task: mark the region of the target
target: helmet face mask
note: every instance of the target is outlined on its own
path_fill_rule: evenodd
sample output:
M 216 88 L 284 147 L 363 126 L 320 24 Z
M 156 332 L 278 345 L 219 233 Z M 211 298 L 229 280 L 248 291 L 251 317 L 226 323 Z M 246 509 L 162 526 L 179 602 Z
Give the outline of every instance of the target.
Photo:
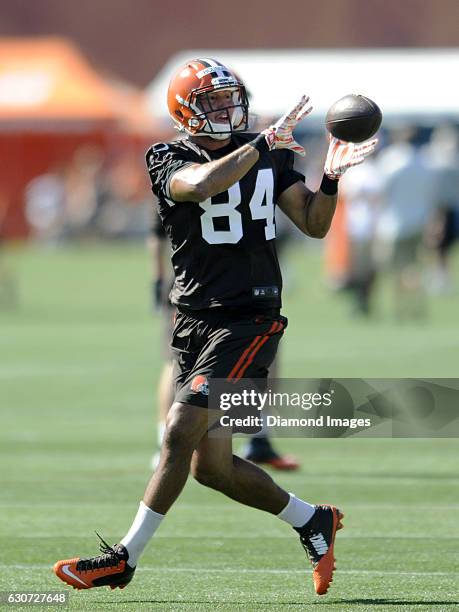
M 180 68 L 172 78 L 169 86 L 168 97 L 169 112 L 177 127 L 180 131 L 184 131 L 193 136 L 205 136 L 218 140 L 224 140 L 230 137 L 233 132 L 240 132 L 248 130 L 248 97 L 244 86 L 237 76 L 224 66 L 213 60 L 193 60 Z
M 238 85 L 230 87 L 226 86 L 222 87 L 214 87 L 212 91 L 206 90 L 201 92 L 198 90 L 193 92 L 190 102 L 190 106 L 196 113 L 197 117 L 205 122 L 198 133 L 194 135 L 208 136 L 218 139 L 225 139 L 235 131 L 243 131 L 247 130 L 248 124 L 248 104 L 244 86 Z M 215 102 L 216 96 L 224 100 L 224 104 Z

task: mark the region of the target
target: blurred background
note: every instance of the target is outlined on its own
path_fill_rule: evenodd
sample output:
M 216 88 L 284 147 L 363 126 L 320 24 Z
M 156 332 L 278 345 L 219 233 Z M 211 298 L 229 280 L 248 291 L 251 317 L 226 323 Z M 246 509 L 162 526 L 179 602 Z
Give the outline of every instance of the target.
M 165 303 L 168 248 L 155 227 L 155 206 L 143 155 L 150 143 L 175 137 L 164 103 L 170 71 L 184 59 L 203 54 L 226 62 L 240 74 L 250 93 L 254 130 L 279 117 L 303 91 L 310 95 L 315 109 L 297 131 L 308 155 L 299 161 L 311 190 L 319 187 L 327 144 L 323 118 L 329 105 L 348 93 L 363 93 L 378 102 L 384 115 L 377 154 L 343 178 L 333 227 L 324 242 L 299 236 L 280 214 L 277 219 L 278 244 L 285 283 L 284 313 L 290 320 L 280 352 L 280 374 L 284 377 L 457 377 L 459 361 L 459 182 L 458 143 L 459 5 L 457 0 L 293 0 L 284 4 L 263 0 L 221 2 L 70 0 L 7 0 L 0 3 L 0 427 L 2 547 L 7 564 L 1 565 L 4 588 L 56 586 L 48 568 L 61 555 L 94 553 L 93 527 L 115 542 L 129 523 L 150 472 L 150 458 L 156 447 L 157 389 L 167 352 L 163 347 L 169 328 Z M 278 440 L 280 451 L 294 453 L 302 466 L 299 472 L 279 478 L 282 485 L 307 499 L 332 501 L 346 508 L 347 528 L 340 551 L 354 576 L 336 577 L 340 592 L 386 602 L 389 591 L 409 605 L 452 597 L 451 559 L 457 545 L 457 440 L 319 440 Z M 269 524 L 275 539 L 266 543 L 267 520 L 191 482 L 149 554 L 151 564 L 170 563 L 176 574 L 165 574 L 154 590 L 163 601 L 153 608 L 149 591 L 145 609 L 166 609 L 170 596 L 233 602 L 236 590 L 231 573 L 221 580 L 201 569 L 196 585 L 174 565 L 192 566 L 200 560 L 211 568 L 272 563 L 273 568 L 294 566 L 297 559 L 282 528 Z M 301 574 L 277 577 L 271 572 L 253 597 L 304 599 Z M 244 602 L 255 583 L 238 573 Z M 396 573 L 414 569 L 419 572 L 401 583 Z M 248 545 L 239 525 L 248 525 L 252 541 Z M 80 605 L 96 608 L 83 593 Z
M 137 0 L 132 11 L 126 3 L 61 2 L 57 0 L 44 0 L 33 6 L 23 1 L 3 3 L 0 9 L 0 233 L 3 247 L 0 281 L 0 308 L 19 306 L 23 289 L 19 271 L 6 264 L 9 248 L 46 247 L 145 239 L 154 218 L 154 205 L 142 155 L 150 143 L 174 137 L 165 102 L 168 79 L 176 65 L 193 56 L 212 55 L 236 69 L 250 91 L 253 129 L 260 129 L 279 116 L 304 90 L 311 96 L 316 112 L 297 130 L 308 151 L 305 167 L 308 185 L 314 189 L 319 185 L 326 144 L 323 118 L 330 105 L 348 92 L 362 93 L 374 99 L 384 112 L 378 156 L 345 177 L 335 223 L 324 245 L 306 241 L 306 248 L 321 254 L 321 275 L 330 290 L 346 292 L 352 314 L 367 316 L 374 310 L 373 297 L 380 277 L 392 276 L 396 319 L 421 319 L 429 317 L 428 295 L 454 295 L 454 248 L 459 230 L 458 122 L 459 104 L 452 77 L 459 69 L 457 2 L 448 0 L 442 2 L 334 0 L 321 7 L 309 2 L 292 2 L 286 14 L 278 17 L 262 2 L 234 2 L 230 20 L 220 4 L 198 1 L 178 4 L 172 13 L 163 3 Z M 280 217 L 277 225 L 283 243 L 299 237 Z

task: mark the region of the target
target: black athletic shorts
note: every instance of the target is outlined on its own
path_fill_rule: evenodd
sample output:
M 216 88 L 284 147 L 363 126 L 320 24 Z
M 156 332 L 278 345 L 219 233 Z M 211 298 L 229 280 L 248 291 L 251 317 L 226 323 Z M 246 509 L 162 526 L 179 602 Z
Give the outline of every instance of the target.
M 208 408 L 208 385 L 210 379 L 215 378 L 237 381 L 246 378 L 267 379 L 269 367 L 275 358 L 279 342 L 288 323 L 288 319 L 280 315 L 279 309 L 248 311 L 220 307 L 212 309 L 196 311 L 177 309 L 171 344 L 173 363 L 175 401 Z

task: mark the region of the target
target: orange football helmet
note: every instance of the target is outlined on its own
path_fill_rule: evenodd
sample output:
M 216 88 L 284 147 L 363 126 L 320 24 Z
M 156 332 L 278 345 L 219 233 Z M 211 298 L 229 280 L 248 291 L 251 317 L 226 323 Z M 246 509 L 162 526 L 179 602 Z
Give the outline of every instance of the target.
M 220 140 L 227 139 L 234 131 L 246 131 L 248 127 L 248 99 L 245 86 L 235 73 L 216 60 L 204 58 L 189 61 L 180 67 L 171 78 L 168 91 L 168 106 L 169 112 L 178 129 L 194 136 L 206 136 Z M 231 93 L 231 102 L 222 108 L 213 106 L 209 94 L 223 90 Z M 211 115 L 217 112 L 226 116 L 225 120 L 217 122 L 211 119 Z

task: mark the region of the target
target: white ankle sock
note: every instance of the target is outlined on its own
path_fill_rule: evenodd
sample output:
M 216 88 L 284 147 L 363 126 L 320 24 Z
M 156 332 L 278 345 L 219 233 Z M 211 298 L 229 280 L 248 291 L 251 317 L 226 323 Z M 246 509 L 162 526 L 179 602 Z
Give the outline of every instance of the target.
M 140 556 L 153 535 L 159 526 L 165 515 L 160 514 L 155 512 L 148 507 L 141 501 L 135 518 L 127 534 L 120 542 L 127 550 L 129 554 L 128 565 L 135 568 L 137 561 Z
M 316 507 L 298 498 L 293 493 L 289 493 L 290 498 L 289 501 L 285 507 L 277 516 L 282 520 L 294 527 L 303 527 L 311 518 L 315 511 Z

